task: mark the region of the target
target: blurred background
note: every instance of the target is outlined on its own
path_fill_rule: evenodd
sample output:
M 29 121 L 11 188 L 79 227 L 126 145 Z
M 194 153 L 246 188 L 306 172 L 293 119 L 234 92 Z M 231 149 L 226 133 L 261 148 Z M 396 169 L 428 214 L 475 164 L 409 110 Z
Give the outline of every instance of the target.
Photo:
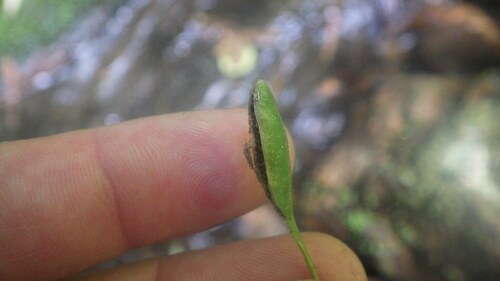
M 0 6 L 0 141 L 37 137 L 78 129 L 109 125 L 140 117 L 181 111 L 220 108 L 246 107 L 249 92 L 257 79 L 263 78 L 270 82 L 296 146 L 295 196 L 297 216 L 302 229 L 330 233 L 351 246 L 361 258 L 371 281 L 460 281 L 471 280 L 494 281 L 500 278 L 500 56 L 500 2 L 495 0 L 454 1 L 450 0 L 261 0 L 247 1 L 213 0 L 111 0 L 105 1 L 3 0 Z M 150 257 L 209 247 L 216 244 L 286 233 L 286 229 L 269 206 L 264 206 L 238 219 L 208 231 L 132 251 L 112 261 L 94 267 L 105 268 Z

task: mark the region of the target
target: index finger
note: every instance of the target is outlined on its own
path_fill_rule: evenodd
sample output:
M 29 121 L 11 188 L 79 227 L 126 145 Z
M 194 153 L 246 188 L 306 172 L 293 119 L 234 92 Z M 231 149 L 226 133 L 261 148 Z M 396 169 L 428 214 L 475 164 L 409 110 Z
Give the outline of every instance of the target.
M 43 138 L 0 144 L 0 247 L 0 280 L 43 280 L 61 277 L 118 255 L 128 249 L 206 229 L 244 213 L 262 203 L 264 198 L 253 173 L 247 166 L 242 151 L 248 130 L 246 113 L 242 110 L 225 110 L 219 111 L 182 113 L 141 119 L 113 126 L 75 132 Z

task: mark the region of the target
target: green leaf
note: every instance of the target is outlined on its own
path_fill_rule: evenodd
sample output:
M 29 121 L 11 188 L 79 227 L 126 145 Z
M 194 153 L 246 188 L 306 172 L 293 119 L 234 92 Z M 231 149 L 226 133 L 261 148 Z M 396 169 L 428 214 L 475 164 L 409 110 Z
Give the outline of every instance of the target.
M 292 175 L 289 154 L 289 147 L 285 127 L 272 93 L 269 87 L 265 81 L 259 80 L 250 95 L 249 107 L 250 143 L 246 144 L 244 152 L 250 166 L 255 172 L 268 197 L 278 214 L 283 217 L 290 230 L 290 231 L 303 255 L 310 272 L 314 280 L 320 280 L 317 274 L 308 251 L 302 239 L 296 223 L 293 211 L 292 188 Z

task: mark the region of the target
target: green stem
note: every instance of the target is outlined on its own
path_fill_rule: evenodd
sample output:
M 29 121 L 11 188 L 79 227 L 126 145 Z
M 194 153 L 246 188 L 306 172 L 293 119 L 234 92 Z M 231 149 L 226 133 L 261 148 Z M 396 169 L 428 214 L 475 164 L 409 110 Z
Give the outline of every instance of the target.
M 291 233 L 295 240 L 299 248 L 303 255 L 313 280 L 320 280 L 317 273 L 312 261 L 311 257 L 303 241 L 299 230 L 294 217 L 292 216 L 291 218 L 287 218 L 286 220 Z

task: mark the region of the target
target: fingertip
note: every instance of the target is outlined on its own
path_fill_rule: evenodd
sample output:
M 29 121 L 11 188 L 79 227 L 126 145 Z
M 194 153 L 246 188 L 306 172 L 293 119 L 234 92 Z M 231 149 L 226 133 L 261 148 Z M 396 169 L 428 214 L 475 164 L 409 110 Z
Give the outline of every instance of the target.
M 289 152 L 290 162 L 293 170 L 296 155 L 295 151 L 295 147 L 293 139 L 291 134 L 289 130 L 285 127 L 285 131 L 287 136 L 287 140 L 289 149 Z
M 311 253 L 314 264 L 316 267 L 321 280 L 326 281 L 330 280 L 335 281 L 343 280 L 358 281 L 366 281 L 367 279 L 365 271 L 359 259 L 353 251 L 344 243 L 338 239 L 327 234 L 316 232 L 306 232 L 302 234 L 306 245 Z
M 275 280 L 298 280 L 307 281 L 310 276 L 304 261 L 294 241 L 290 235 L 281 236 L 226 244 L 203 250 L 187 252 L 172 256 L 143 262 L 114 269 L 93 273 L 70 280 L 74 281 L 127 280 L 214 280 L 220 281 L 227 280 L 246 280 L 250 281 Z M 367 281 L 364 270 L 355 254 L 343 243 L 337 239 L 323 233 L 303 233 L 304 239 L 311 253 L 321 281 Z M 138 279 L 121 279 L 128 276 L 134 276 Z
M 265 199 L 254 175 L 246 163 L 242 151 L 248 133 L 247 116 L 245 110 L 218 110 L 214 111 L 201 111 L 151 117 L 126 122 L 112 126 L 74 132 L 37 139 L 7 143 L 0 145 L 0 194 L 0 225 L 10 226 L 0 233 L 0 280 L 39 280 L 61 277 L 117 255 L 124 250 L 210 228 L 245 213 L 263 203 Z
M 161 259 L 152 259 L 114 268 L 87 272 L 81 273 L 64 280 L 65 281 L 106 281 L 110 280 L 131 281 L 139 280 L 148 281 L 152 281 L 157 280 L 156 278 L 159 266 Z

